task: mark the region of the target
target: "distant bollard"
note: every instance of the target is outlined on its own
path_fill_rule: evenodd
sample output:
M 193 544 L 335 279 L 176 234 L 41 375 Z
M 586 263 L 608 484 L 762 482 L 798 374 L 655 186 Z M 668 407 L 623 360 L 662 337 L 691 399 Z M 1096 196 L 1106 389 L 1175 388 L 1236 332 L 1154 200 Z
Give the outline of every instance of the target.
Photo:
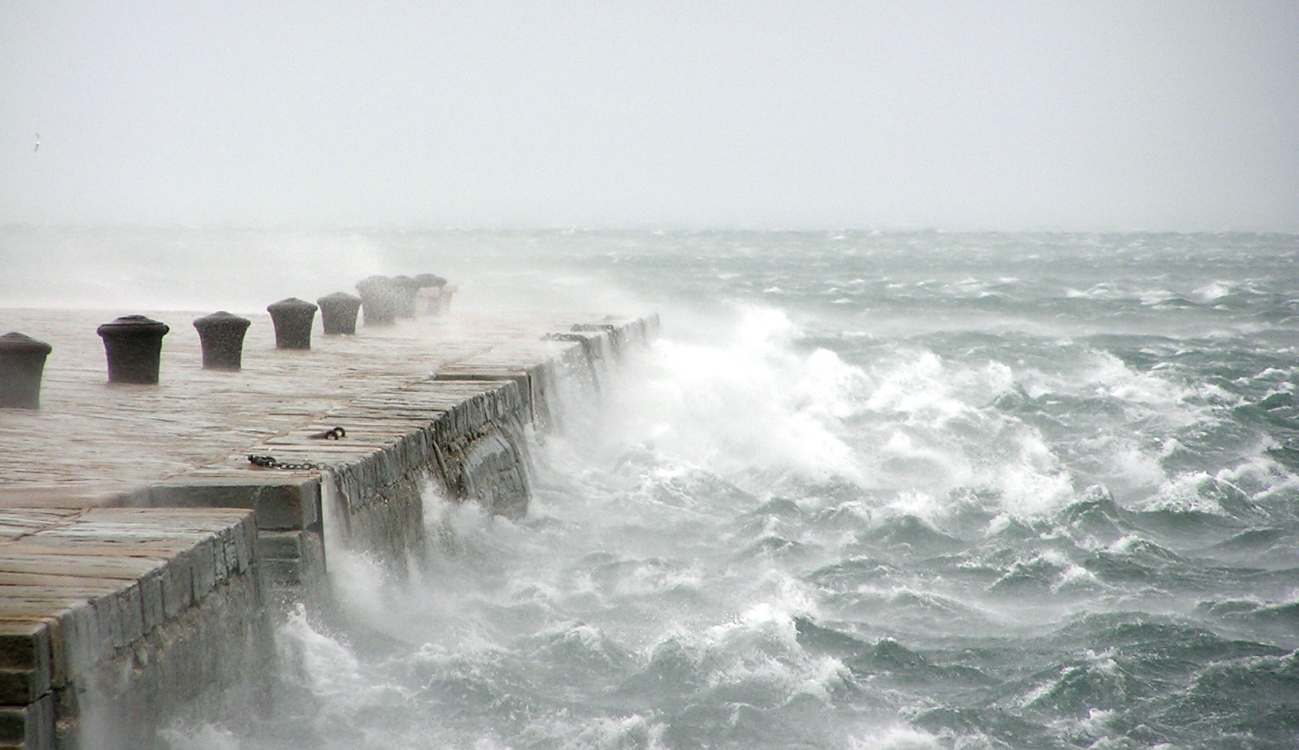
M 395 309 L 396 297 L 392 280 L 386 276 L 369 276 L 355 285 L 361 298 L 363 319 L 366 325 L 384 325 L 393 323 L 395 315 Z
M 39 399 L 43 370 L 47 356 L 53 350 L 50 345 L 16 332 L 11 332 L 0 336 L 0 408 L 39 409 Z
M 157 384 L 159 378 L 162 339 L 170 330 L 166 324 L 148 318 L 142 315 L 130 315 L 120 317 L 97 328 L 106 350 L 109 383 Z
M 451 285 L 442 287 L 438 300 L 439 306 L 439 312 L 445 312 L 449 310 L 453 296 L 458 292 L 458 287 Z
M 320 309 L 324 334 L 328 335 L 345 334 L 355 334 L 357 316 L 362 303 L 361 299 L 355 296 L 341 292 L 338 292 L 321 297 L 316 301 Z
M 202 351 L 203 369 L 241 370 L 242 349 L 246 331 L 251 324 L 251 320 L 222 311 L 217 312 L 192 321 L 199 334 Z
M 425 300 L 425 313 L 435 315 L 442 311 L 442 294 L 447 282 L 446 278 L 430 273 L 423 273 L 413 277 L 420 287 L 418 295 Z
M 271 316 L 275 332 L 277 349 L 310 349 L 312 327 L 317 305 L 292 297 L 270 304 L 267 309 Z
M 420 286 L 419 282 L 408 276 L 401 275 L 392 278 L 396 299 L 396 318 L 414 318 L 416 314 L 416 299 Z

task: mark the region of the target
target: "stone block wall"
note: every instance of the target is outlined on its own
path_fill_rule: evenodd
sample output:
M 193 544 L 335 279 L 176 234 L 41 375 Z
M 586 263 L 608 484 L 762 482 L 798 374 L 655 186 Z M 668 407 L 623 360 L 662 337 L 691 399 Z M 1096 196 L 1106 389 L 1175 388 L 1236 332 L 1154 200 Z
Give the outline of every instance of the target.
M 476 500 L 493 512 L 515 517 L 526 513 L 531 490 L 530 433 L 559 428 L 565 399 L 595 399 L 623 351 L 646 344 L 657 334 L 657 316 L 577 324 L 534 341 L 514 341 L 442 366 L 430 376 L 360 397 L 214 465 L 177 476 L 150 489 L 143 502 L 152 505 L 223 505 L 254 509 L 260 531 L 261 552 L 269 583 L 286 597 L 327 597 L 326 568 L 329 544 L 339 543 L 399 567 L 423 549 L 423 486 L 431 480 L 450 498 Z M 249 453 L 313 467 L 288 471 L 251 466 L 246 459 Z M 321 436 L 337 426 L 346 434 L 336 441 Z
M 60 511 L 8 510 L 25 518 L 24 524 L 0 524 L 0 649 L 0 747 L 47 748 L 133 748 L 153 746 L 157 729 L 191 711 L 251 710 L 260 683 L 254 677 L 273 658 L 273 637 L 261 581 L 253 514 L 237 509 L 101 509 Z
M 327 552 L 335 543 L 401 565 L 424 549 L 423 488 L 432 481 L 450 498 L 480 502 L 492 512 L 514 517 L 526 513 L 531 492 L 529 443 L 535 432 L 560 428 L 565 400 L 595 398 L 619 356 L 657 333 L 656 317 L 574 325 L 539 339 L 472 351 L 428 376 L 387 386 L 333 409 L 291 403 L 279 411 L 304 421 L 298 428 L 257 433 L 261 442 L 216 463 L 112 494 L 113 506 L 85 509 L 74 492 L 51 506 L 0 510 L 0 748 L 130 748 L 154 746 L 158 729 L 176 719 L 252 713 L 271 704 L 264 679 L 274 667 L 274 614 L 289 600 L 320 602 L 328 599 Z M 248 455 L 271 456 L 292 468 L 263 468 L 249 462 Z M 337 441 L 323 437 L 336 426 L 346 431 Z M 42 505 L 51 498 L 32 492 Z

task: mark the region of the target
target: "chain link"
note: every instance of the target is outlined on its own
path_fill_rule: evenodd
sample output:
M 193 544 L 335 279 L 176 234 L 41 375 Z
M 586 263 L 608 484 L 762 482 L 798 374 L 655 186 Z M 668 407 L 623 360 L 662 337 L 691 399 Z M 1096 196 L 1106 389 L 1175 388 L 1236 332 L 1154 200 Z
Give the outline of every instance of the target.
M 258 455 L 250 454 L 247 458 L 250 463 L 263 468 L 285 470 L 321 470 L 324 466 L 309 462 L 281 462 L 272 456 L 266 455 Z
M 284 470 L 322 470 L 324 466 L 310 462 L 283 462 L 269 455 L 262 455 L 250 454 L 246 457 L 250 463 L 261 468 Z M 346 436 L 346 430 L 340 425 L 327 430 L 309 435 L 313 439 L 340 440 Z

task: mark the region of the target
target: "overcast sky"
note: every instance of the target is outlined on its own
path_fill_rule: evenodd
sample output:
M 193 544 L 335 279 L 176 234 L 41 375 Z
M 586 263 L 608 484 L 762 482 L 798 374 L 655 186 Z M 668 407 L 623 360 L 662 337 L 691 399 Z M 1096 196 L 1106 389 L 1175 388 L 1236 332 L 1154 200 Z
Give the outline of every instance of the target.
M 387 3 L 0 0 L 0 223 L 668 227 L 871 227 L 1299 230 L 1299 2 L 759 2 L 664 1 Z

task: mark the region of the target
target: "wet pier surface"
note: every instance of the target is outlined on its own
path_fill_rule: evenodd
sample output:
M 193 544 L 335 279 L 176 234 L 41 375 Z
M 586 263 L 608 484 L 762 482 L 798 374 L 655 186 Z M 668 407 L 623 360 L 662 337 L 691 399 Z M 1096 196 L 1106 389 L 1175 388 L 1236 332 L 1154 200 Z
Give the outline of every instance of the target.
M 201 599 L 229 576 L 247 571 L 253 556 L 253 531 L 248 511 L 222 508 L 180 509 L 97 508 L 84 510 L 0 511 L 0 643 L 11 660 L 0 683 L 0 703 L 33 701 L 49 688 L 52 679 L 64 679 L 96 660 L 106 650 L 124 646 Z M 54 645 L 75 643 L 78 650 L 72 653 L 56 649 L 49 661 L 30 644 L 24 649 L 16 648 L 20 641 L 50 640 L 49 628 L 62 630 Z
M 167 696 L 192 698 L 254 663 L 236 658 L 223 665 L 212 633 L 223 632 L 235 643 L 256 632 L 262 598 L 254 570 L 256 532 L 250 511 L 225 508 L 95 508 L 87 509 L 0 509 L 0 747 L 42 748 L 96 744 L 101 734 L 68 721 L 81 703 L 111 704 L 121 685 L 121 674 L 145 675 L 113 708 L 134 719 Z M 154 664 L 154 670 L 130 669 Z
M 0 329 L 22 331 L 55 347 L 47 361 L 39 411 L 0 409 L 0 506 L 78 507 L 107 504 L 141 486 L 217 462 L 361 396 L 427 377 L 442 367 L 502 348 L 538 340 L 548 331 L 567 330 L 576 316 L 480 317 L 465 314 L 400 321 L 394 326 L 359 326 L 357 336 L 323 336 L 317 316 L 311 351 L 277 350 L 269 315 L 253 315 L 244 346 L 242 371 L 202 370 L 198 336 L 190 322 L 201 312 L 150 312 L 150 316 L 169 324 L 172 330 L 164 339 L 159 385 L 108 384 L 103 346 L 95 331 L 97 325 L 113 318 L 117 313 L 87 311 L 0 310 Z
M 269 315 L 251 315 L 240 371 L 204 370 L 194 311 L 149 313 L 172 327 L 162 346 L 160 382 L 154 385 L 110 384 L 98 326 L 117 312 L 0 309 L 0 331 L 19 331 L 50 344 L 38 410 L 0 408 L 0 748 L 147 747 L 166 718 L 200 704 L 228 709 L 252 695 L 247 676 L 270 662 L 272 602 L 327 600 L 326 539 L 401 564 L 419 550 L 424 529 L 420 486 L 435 481 L 448 497 L 476 500 L 496 514 L 526 513 L 529 494 L 525 430 L 548 425 L 559 392 L 596 389 L 597 373 L 629 346 L 652 338 L 658 319 L 569 314 L 490 316 L 456 313 L 359 328 L 356 335 L 324 336 L 317 316 L 311 350 L 278 350 Z M 249 454 L 271 455 L 294 468 L 265 468 L 249 462 Z M 347 431 L 342 440 L 323 439 L 321 433 L 337 426 Z

